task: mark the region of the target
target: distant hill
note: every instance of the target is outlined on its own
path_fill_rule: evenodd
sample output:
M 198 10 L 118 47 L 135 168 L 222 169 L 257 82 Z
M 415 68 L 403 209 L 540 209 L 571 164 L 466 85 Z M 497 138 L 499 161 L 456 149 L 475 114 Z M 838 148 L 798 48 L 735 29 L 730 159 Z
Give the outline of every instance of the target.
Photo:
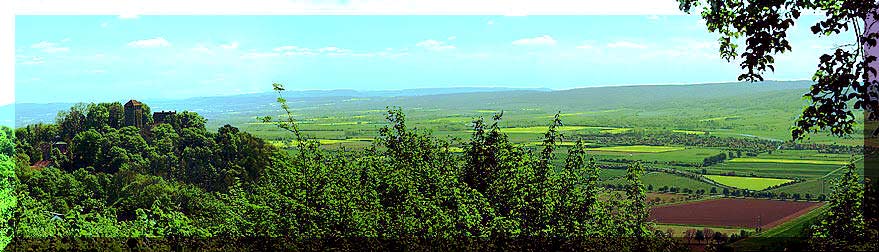
M 339 111 L 349 110 L 382 109 L 386 106 L 400 106 L 404 108 L 423 108 L 460 109 L 464 108 L 505 110 L 538 107 L 549 110 L 577 111 L 603 109 L 635 108 L 643 110 L 657 109 L 670 106 L 678 107 L 690 104 L 701 107 L 709 103 L 718 105 L 753 106 L 764 102 L 781 101 L 778 97 L 786 97 L 779 103 L 799 108 L 803 105 L 797 101 L 812 83 L 808 81 L 769 81 L 760 83 L 727 83 L 668 85 L 646 85 L 591 87 L 563 90 L 499 88 L 438 88 L 372 91 L 341 90 L 289 91 L 284 94 L 294 109 L 322 107 Z M 165 110 L 188 110 L 200 113 L 210 120 L 227 120 L 230 116 L 251 118 L 257 115 L 265 115 L 267 110 L 275 110 L 275 93 L 258 93 L 229 96 L 203 97 L 175 100 L 144 100 L 154 111 Z M 23 103 L 15 106 L 15 124 L 20 125 L 53 121 L 58 111 L 66 109 L 74 104 L 67 103 L 33 104 Z M 0 107 L 0 113 L 6 113 L 7 117 L 11 106 Z M 769 100 L 752 100 L 762 96 L 777 97 Z

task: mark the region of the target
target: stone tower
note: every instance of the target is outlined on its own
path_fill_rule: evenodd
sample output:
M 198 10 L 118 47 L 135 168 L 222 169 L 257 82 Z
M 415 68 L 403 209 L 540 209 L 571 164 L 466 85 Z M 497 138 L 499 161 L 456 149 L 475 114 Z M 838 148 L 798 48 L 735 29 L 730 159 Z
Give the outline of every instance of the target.
M 143 112 L 142 103 L 136 100 L 129 100 L 124 106 L 124 126 L 134 126 L 138 128 L 143 128 Z

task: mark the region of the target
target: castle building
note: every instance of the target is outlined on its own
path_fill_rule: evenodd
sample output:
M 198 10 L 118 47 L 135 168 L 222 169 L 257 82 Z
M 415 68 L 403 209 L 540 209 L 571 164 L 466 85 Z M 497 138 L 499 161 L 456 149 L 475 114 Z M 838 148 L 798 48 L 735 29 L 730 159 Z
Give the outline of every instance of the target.
M 132 99 L 127 102 L 124 106 L 124 126 L 134 126 L 142 129 L 144 125 L 143 116 L 143 105 L 141 102 Z

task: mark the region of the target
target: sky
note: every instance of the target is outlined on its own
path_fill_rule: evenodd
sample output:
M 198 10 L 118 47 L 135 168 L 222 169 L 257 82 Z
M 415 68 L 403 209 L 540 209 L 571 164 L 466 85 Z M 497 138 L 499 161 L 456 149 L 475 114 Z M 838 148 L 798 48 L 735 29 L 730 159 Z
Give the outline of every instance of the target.
M 677 83 L 733 82 L 741 71 L 736 62 L 730 63 L 718 57 L 716 35 L 708 33 L 697 15 L 566 16 L 167 16 L 133 15 L 77 16 L 15 16 L 15 103 L 26 103 L 115 101 L 129 99 L 174 99 L 202 96 L 228 95 L 271 91 L 271 82 L 279 82 L 294 90 L 337 89 L 376 90 L 445 87 L 475 87 L 479 86 L 565 89 L 594 86 Z M 804 16 L 789 34 L 794 50 L 777 58 L 776 73 L 766 75 L 767 79 L 798 80 L 811 78 L 819 56 L 835 45 L 848 43 L 852 37 L 817 37 L 808 30 L 819 18 L 815 16 Z

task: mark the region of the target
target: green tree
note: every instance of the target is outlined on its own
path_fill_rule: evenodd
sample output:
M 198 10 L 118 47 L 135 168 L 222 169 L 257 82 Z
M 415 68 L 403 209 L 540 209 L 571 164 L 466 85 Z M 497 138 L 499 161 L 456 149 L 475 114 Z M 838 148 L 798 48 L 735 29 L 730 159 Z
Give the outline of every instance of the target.
M 121 128 L 124 124 L 124 109 L 123 105 L 119 102 L 114 102 L 107 105 L 108 119 L 108 125 L 113 128 Z
M 864 186 L 861 182 L 853 164 L 848 164 L 846 173 L 835 185 L 828 204 L 829 208 L 826 214 L 819 223 L 812 227 L 812 235 L 813 239 L 810 242 L 811 247 L 817 251 L 838 251 L 861 250 L 865 243 L 868 239 L 865 235 L 865 222 L 862 202 L 864 199 L 863 194 Z
M 82 103 L 78 103 L 70 108 L 68 111 L 60 111 L 56 117 L 56 123 L 59 127 L 60 131 L 60 137 L 65 140 L 73 139 L 78 133 L 83 132 L 86 128 L 86 110 L 87 112 L 86 104 Z M 59 139 L 51 139 L 55 141 Z
M 71 143 L 70 150 L 72 154 L 72 158 L 71 162 L 73 167 L 81 167 L 94 166 L 96 161 L 105 160 L 102 158 L 103 148 L 106 142 L 106 138 L 94 129 L 91 129 L 77 134 L 76 135 Z
M 171 178 L 171 175 L 176 173 L 175 169 L 178 168 L 180 153 L 178 151 L 177 147 L 180 143 L 180 137 L 171 125 L 163 123 L 156 126 L 151 129 L 151 134 L 150 145 L 153 147 L 149 153 L 150 167 L 150 173 L 159 176 L 166 178 Z
M 18 201 L 14 191 L 17 181 L 15 174 L 15 163 L 11 157 L 14 153 L 11 146 L 12 138 L 11 129 L 4 127 L 0 127 L 0 224 L 0 250 L 3 250 L 11 240 L 14 235 L 13 229 L 8 224 L 13 216 Z
M 625 227 L 626 229 L 625 233 L 630 235 L 635 238 L 638 246 L 643 246 L 646 239 L 652 236 L 652 227 L 648 221 L 649 213 L 649 207 L 647 204 L 646 192 L 641 177 L 645 169 L 639 161 L 635 161 L 628 166 L 626 175 L 627 185 L 626 191 L 627 203 L 625 210 L 627 218 Z
M 109 104 L 104 103 L 97 104 L 91 103 L 87 105 L 86 120 L 85 124 L 87 129 L 91 129 L 102 130 L 106 126 L 110 126 L 110 119 Z

